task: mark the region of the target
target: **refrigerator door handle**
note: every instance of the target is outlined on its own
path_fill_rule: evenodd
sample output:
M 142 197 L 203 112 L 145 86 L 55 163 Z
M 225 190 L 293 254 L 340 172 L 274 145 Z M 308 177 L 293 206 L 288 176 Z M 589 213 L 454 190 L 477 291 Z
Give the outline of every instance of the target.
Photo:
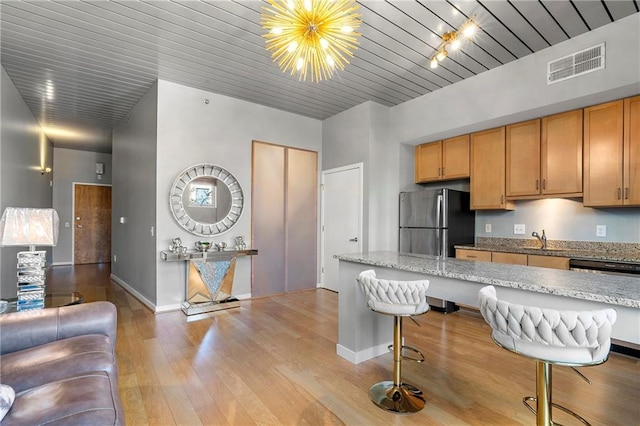
M 442 212 L 443 197 L 441 194 L 437 196 L 436 213 L 436 227 L 441 228 L 442 226 L 441 220 Z

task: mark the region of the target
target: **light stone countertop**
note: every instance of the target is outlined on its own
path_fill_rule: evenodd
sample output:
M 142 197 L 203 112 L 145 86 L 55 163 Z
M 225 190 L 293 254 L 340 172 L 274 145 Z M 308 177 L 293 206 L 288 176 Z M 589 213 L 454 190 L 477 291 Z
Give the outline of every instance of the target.
M 342 254 L 333 256 L 339 260 L 424 274 L 481 283 L 483 284 L 514 288 L 530 291 L 636 308 L 640 308 L 640 278 L 631 276 L 597 274 L 536 267 L 456 259 L 416 254 L 405 254 L 389 251 L 375 251 L 377 252 Z

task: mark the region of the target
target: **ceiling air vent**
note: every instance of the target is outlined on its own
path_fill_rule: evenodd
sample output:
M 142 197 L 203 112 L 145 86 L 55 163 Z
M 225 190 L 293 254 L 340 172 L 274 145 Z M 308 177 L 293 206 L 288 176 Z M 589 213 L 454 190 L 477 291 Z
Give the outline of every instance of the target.
M 605 68 L 605 44 L 603 43 L 598 45 L 567 56 L 547 63 L 547 84 L 551 84 L 572 78 L 594 71 Z

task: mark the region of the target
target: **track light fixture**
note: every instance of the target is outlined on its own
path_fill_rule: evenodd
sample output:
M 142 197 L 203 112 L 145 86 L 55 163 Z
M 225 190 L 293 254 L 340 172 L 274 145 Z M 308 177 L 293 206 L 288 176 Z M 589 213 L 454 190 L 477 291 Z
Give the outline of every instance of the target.
M 430 64 L 431 68 L 437 68 L 438 64 L 444 60 L 448 56 L 450 51 L 454 51 L 460 48 L 462 41 L 471 39 L 475 33 L 478 27 L 474 20 L 473 16 L 465 21 L 457 31 L 452 31 L 444 33 L 441 37 L 442 40 L 436 51 L 430 60 Z

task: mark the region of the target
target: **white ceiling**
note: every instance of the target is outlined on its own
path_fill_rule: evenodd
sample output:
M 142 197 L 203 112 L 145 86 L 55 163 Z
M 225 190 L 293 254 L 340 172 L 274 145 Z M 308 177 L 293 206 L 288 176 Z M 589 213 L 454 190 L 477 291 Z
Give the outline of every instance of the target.
M 639 0 L 365 0 L 359 1 L 362 21 L 360 44 L 351 63 L 331 80 L 315 83 L 282 73 L 266 51 L 260 19 L 263 2 L 256 0 L 181 1 L 158 0 L 146 1 L 28 1 L 0 0 L 0 56 L 2 65 L 55 146 L 104 152 L 111 151 L 111 131 L 158 78 L 319 119 L 326 118 L 369 100 L 388 106 L 393 106 L 525 56 L 639 11 Z M 457 28 L 473 14 L 481 29 L 474 40 L 433 70 L 429 67 L 429 59 L 439 44 L 441 34 Z

